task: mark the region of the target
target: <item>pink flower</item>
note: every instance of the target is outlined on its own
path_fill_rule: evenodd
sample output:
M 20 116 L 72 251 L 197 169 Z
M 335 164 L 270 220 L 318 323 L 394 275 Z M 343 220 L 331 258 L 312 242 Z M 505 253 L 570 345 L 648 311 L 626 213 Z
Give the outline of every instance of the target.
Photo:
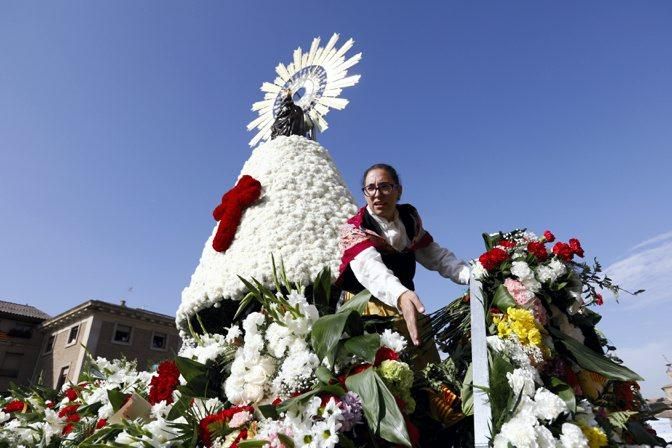
M 522 283 L 518 281 L 511 278 L 507 278 L 504 283 L 504 285 L 508 291 L 513 297 L 516 303 L 521 306 L 526 307 L 535 297 L 534 293 L 526 289 Z
M 504 285 L 508 291 L 513 297 L 516 303 L 520 306 L 531 310 L 536 320 L 542 325 L 546 325 L 548 319 L 546 311 L 540 300 L 534 294 L 534 293 L 526 289 L 522 283 L 516 280 L 509 278 L 504 281 Z
M 237 428 L 243 425 L 248 422 L 252 418 L 252 414 L 248 411 L 244 410 L 234 414 L 229 422 L 228 426 L 231 428 Z

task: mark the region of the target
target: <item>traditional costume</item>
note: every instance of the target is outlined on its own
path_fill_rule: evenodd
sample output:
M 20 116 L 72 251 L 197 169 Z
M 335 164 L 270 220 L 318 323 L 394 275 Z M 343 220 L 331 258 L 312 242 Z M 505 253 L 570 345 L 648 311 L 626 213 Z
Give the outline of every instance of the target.
M 442 276 L 462 285 L 468 283 L 470 271 L 468 265 L 456 257 L 450 250 L 441 247 L 423 227 L 417 211 L 411 204 L 398 204 L 394 218 L 389 221 L 376 215 L 367 207 L 363 207 L 340 228 L 340 245 L 342 256 L 337 284 L 346 292 L 355 294 L 367 288 L 374 298 L 369 301 L 365 314 L 372 315 L 399 317 L 398 300 L 403 293 L 409 290 L 415 290 L 414 279 L 417 261 L 429 270 L 438 271 Z M 438 360 L 438 354 L 433 344 L 423 347 L 420 364 Z M 398 325 L 398 330 L 408 336 L 406 325 Z

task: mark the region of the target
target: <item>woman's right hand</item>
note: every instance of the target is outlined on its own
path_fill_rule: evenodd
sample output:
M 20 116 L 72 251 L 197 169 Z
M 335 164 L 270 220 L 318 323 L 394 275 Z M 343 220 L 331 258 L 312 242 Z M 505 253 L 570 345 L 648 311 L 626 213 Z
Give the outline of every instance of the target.
M 417 317 L 418 313 L 424 313 L 425 309 L 424 306 L 417 295 L 414 291 L 407 290 L 399 296 L 398 303 L 398 307 L 402 314 L 406 323 L 409 334 L 413 344 L 416 346 L 420 346 L 421 342 L 418 330 Z

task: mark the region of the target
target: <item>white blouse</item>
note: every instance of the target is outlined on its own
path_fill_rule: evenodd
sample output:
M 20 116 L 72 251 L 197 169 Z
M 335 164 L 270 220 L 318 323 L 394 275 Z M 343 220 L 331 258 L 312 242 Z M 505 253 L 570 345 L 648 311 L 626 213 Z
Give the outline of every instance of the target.
M 375 297 L 391 307 L 397 308 L 398 300 L 401 295 L 408 290 L 383 262 L 381 255 L 374 247 L 369 247 L 358 254 L 350 263 L 351 268 L 358 281 Z M 460 285 L 469 283 L 470 269 L 465 261 L 460 260 L 449 250 L 440 246 L 437 242 L 433 242 L 426 247 L 415 251 L 416 260 L 427 269 L 438 272 L 442 277 L 449 278 Z M 393 220 L 389 221 L 372 213 L 371 209 L 367 207 L 368 212 L 376 221 L 382 230 L 383 236 L 389 244 L 399 251 L 404 250 L 409 244 L 405 226 L 396 212 Z

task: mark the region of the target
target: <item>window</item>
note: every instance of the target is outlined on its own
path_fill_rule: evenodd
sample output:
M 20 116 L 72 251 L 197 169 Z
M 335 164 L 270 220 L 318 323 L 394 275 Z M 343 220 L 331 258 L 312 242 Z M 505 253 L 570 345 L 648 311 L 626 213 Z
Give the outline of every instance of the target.
M 17 378 L 21 366 L 21 362 L 23 358 L 23 353 L 15 353 L 7 352 L 3 360 L 2 365 L 0 368 L 0 376 L 13 378 Z
M 119 344 L 131 345 L 132 327 L 125 325 L 120 324 L 116 324 L 114 329 L 112 342 Z
M 50 335 L 45 346 L 44 352 L 45 354 L 50 353 L 53 351 L 54 344 L 55 340 L 55 335 Z
M 69 366 L 66 366 L 61 368 L 61 372 L 60 372 L 56 387 L 55 390 L 60 391 L 63 385 L 64 385 L 68 378 L 69 370 Z
M 12 328 L 7 332 L 8 336 L 18 338 L 30 339 L 32 336 L 32 330 L 33 326 L 29 324 L 20 323 L 15 321 Z
M 151 349 L 156 350 L 166 350 L 167 346 L 167 334 L 165 333 L 154 332 L 152 336 L 151 347 Z
M 77 340 L 78 335 L 79 325 L 77 325 L 70 328 L 68 335 L 66 346 L 69 346 L 75 344 Z

